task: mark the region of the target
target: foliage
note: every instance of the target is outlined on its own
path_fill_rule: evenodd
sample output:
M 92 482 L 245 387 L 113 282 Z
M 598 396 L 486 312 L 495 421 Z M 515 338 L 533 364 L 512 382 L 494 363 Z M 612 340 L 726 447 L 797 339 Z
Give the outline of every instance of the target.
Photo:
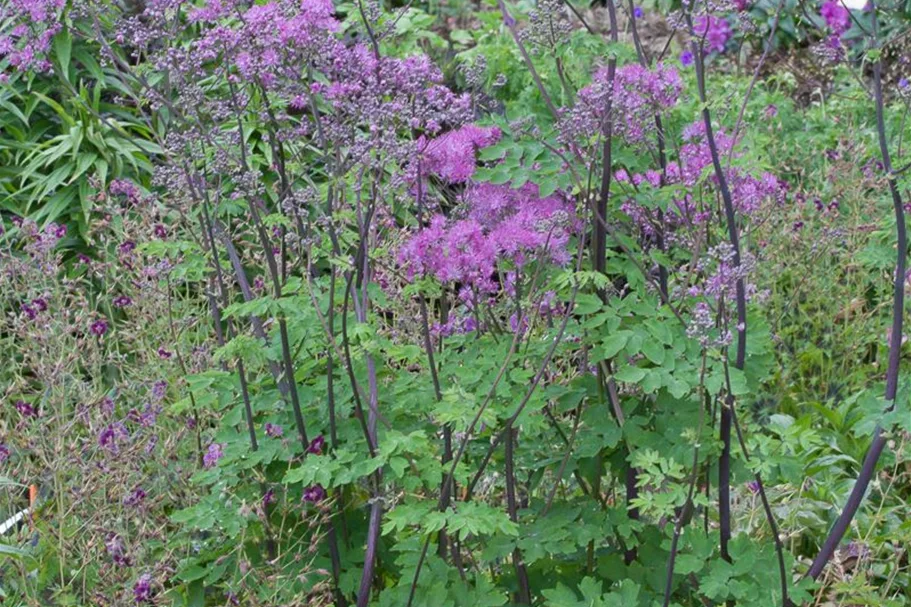
M 10 514 L 29 505 L 22 488 L 35 484 L 38 496 L 25 524 L 0 545 L 0 593 L 20 605 L 554 605 L 756 605 L 805 604 L 909 605 L 906 548 L 909 408 L 902 332 L 886 332 L 907 283 L 896 241 L 906 186 L 907 85 L 869 95 L 902 75 L 881 51 L 907 33 L 899 12 L 797 4 L 571 7 L 563 2 L 396 5 L 305 0 L 124 3 L 12 0 L 0 8 L 0 182 L 3 187 L 0 284 L 3 414 L 0 418 L 0 462 Z M 828 82 L 808 99 L 795 73 L 764 49 L 788 40 L 815 45 Z M 863 461 L 880 440 L 887 446 L 844 542 L 831 531 L 851 493 L 864 485 Z

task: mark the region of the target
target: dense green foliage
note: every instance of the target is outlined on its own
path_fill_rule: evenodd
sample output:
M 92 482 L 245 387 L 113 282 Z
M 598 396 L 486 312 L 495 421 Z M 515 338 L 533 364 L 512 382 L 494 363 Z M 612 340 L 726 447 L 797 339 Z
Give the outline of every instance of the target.
M 810 48 L 828 44 L 819 6 L 765 1 L 719 16 L 754 25 L 705 51 L 706 84 L 703 91 L 687 55 L 700 37 L 676 32 L 680 6 L 646 5 L 637 26 L 618 5 L 619 41 L 612 43 L 607 9 L 577 7 L 581 21 L 560 2 L 338 4 L 327 31 L 339 57 L 357 47 L 364 56 L 402 61 L 376 87 L 377 106 L 349 108 L 373 92 L 347 90 L 333 98 L 338 83 L 330 56 L 290 54 L 275 61 L 296 71 L 272 73 L 267 61 L 251 77 L 226 43 L 197 64 L 213 31 L 248 25 L 238 14 L 208 20 L 191 11 L 210 3 L 150 3 L 148 8 L 75 2 L 63 10 L 46 54 L 53 70 L 11 70 L 8 56 L 0 85 L 0 519 L 28 506 L 26 486 L 35 485 L 36 501 L 25 523 L 0 543 L 0 596 L 9 605 L 493 606 L 531 604 L 551 607 L 782 605 L 776 525 L 790 600 L 799 605 L 911 605 L 911 403 L 907 373 L 899 374 L 898 397 L 884 399 L 892 322 L 897 245 L 890 178 L 908 200 L 907 11 L 855 12 L 834 64 Z M 629 134 L 637 114 L 608 138 L 610 193 L 603 222 L 596 211 L 604 166 L 604 123 L 578 134 L 564 117 L 585 107 L 603 67 L 637 65 L 642 52 L 680 71 L 679 91 L 660 108 L 662 161 L 682 164 L 705 132 L 697 129 L 707 108 L 735 185 L 778 185 L 738 208 L 735 228 L 748 265 L 749 302 L 744 320 L 736 318 L 724 195 L 706 151 L 700 173 L 675 182 L 659 165 L 655 132 Z M 558 206 L 528 234 L 545 239 L 498 250 L 490 272 L 451 279 L 430 269 L 435 248 L 456 257 L 449 239 L 472 211 L 471 193 L 517 192 L 523 203 Z M 877 427 L 888 443 L 857 516 L 818 580 L 805 576 L 853 488 Z M 498 139 L 455 150 L 469 156 L 470 175 L 461 181 L 432 172 L 429 140 L 478 124 Z M 732 410 L 729 545 L 719 530 L 722 409 Z M 889 83 L 882 106 L 894 173 L 884 170 L 877 127 L 876 78 Z M 404 59 L 426 54 L 441 69 L 441 82 Z M 534 24 L 557 24 L 567 31 L 542 40 Z M 408 258 L 409 249 L 426 231 L 439 239 Z M 745 323 L 745 364 L 737 365 L 738 323 Z M 435 86 L 444 84 L 454 97 L 434 107 Z M 664 171 L 656 184 L 629 178 Z M 482 239 L 464 240 L 467 258 Z

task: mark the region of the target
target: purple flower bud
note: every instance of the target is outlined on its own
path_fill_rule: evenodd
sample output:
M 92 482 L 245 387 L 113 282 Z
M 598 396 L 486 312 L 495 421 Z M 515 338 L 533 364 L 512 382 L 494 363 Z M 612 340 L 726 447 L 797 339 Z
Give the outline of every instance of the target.
M 168 234 L 167 230 L 164 225 L 160 224 L 156 224 L 153 229 L 153 232 L 156 237 L 160 239 L 166 239 Z
M 104 319 L 100 319 L 93 322 L 90 326 L 90 332 L 94 335 L 98 337 L 102 336 L 107 332 L 108 328 L 108 324 Z
M 163 347 L 159 347 L 157 351 L 159 358 L 164 359 L 168 359 L 172 358 L 173 353 L 167 350 Z
M 131 298 L 127 296 L 121 295 L 113 299 L 113 303 L 114 307 L 119 308 L 123 308 L 131 306 L 133 302 Z
M 683 52 L 680 56 L 680 61 L 683 66 L 686 67 L 693 65 L 695 59 L 693 53 L 687 50 Z
M 909 81 L 908 79 L 903 77 L 899 80 L 898 84 L 899 88 L 903 89 L 907 89 L 909 86 Z
M 643 17 L 644 13 L 642 7 L 638 6 L 637 5 L 634 9 L 633 13 L 635 18 L 637 19 L 641 19 Z
M 303 492 L 303 501 L 311 503 L 317 503 L 326 498 L 326 492 L 322 485 L 317 484 L 307 487 Z
M 39 311 L 46 311 L 48 308 L 48 304 L 46 299 L 42 297 L 38 297 L 31 302 L 34 307 Z
M 319 435 L 311 441 L 307 449 L 308 454 L 321 455 L 322 451 L 325 444 L 325 440 L 323 436 Z
M 751 481 L 747 483 L 747 487 L 754 495 L 758 494 L 760 490 L 760 486 L 758 481 L 754 480 Z
M 264 509 L 270 504 L 275 502 L 276 500 L 273 489 L 268 489 L 262 498 L 262 506 Z

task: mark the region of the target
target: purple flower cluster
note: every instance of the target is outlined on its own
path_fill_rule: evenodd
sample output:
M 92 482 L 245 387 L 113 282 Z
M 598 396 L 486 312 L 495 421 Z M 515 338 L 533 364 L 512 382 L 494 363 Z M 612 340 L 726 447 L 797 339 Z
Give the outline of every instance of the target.
M 124 423 L 120 422 L 116 422 L 106 426 L 99 435 L 98 440 L 99 446 L 112 454 L 118 453 L 121 446 L 129 441 L 130 435 L 128 430 Z
M 825 21 L 829 29 L 837 36 L 847 31 L 851 25 L 851 18 L 848 9 L 844 7 L 840 0 L 827 0 L 821 5 L 820 14 Z
M 128 203 L 135 204 L 140 201 L 141 194 L 139 189 L 133 182 L 126 180 L 118 180 L 116 179 L 111 181 L 108 189 L 111 195 L 123 197 Z
M 278 438 L 283 436 L 284 431 L 282 426 L 266 422 L 265 427 L 265 434 L 272 438 Z
M 45 57 L 50 48 L 52 39 L 62 28 L 62 21 L 59 14 L 66 4 L 65 0 L 5 0 L 0 6 L 0 58 L 6 58 L 10 66 L 18 71 L 33 70 L 40 72 L 49 71 L 51 64 Z
M 577 104 L 570 110 L 565 110 L 561 125 L 561 134 L 566 141 L 595 136 L 602 131 L 608 98 L 612 98 L 611 109 L 614 134 L 624 138 L 628 143 L 642 143 L 648 133 L 654 130 L 654 115 L 675 105 L 682 89 L 682 81 L 676 69 L 661 63 L 651 70 L 636 63 L 624 65 L 616 70 L 613 87 L 609 87 L 608 68 L 600 68 L 594 74 L 591 83 L 579 91 Z
M 482 291 L 493 292 L 498 289 L 493 277 L 499 260 L 510 260 L 520 267 L 525 263 L 528 254 L 538 251 L 555 263 L 564 264 L 570 259 L 566 249 L 574 217 L 572 205 L 558 194 L 540 199 L 537 186 L 529 183 L 516 190 L 507 185 L 475 184 L 469 187 L 463 198 L 465 217 L 455 220 L 436 214 L 427 228 L 412 236 L 399 251 L 399 260 L 407 269 L 408 276 L 432 275 L 442 282 L 454 282 L 475 287 Z
M 205 468 L 212 468 L 216 466 L 218 462 L 223 456 L 223 446 L 219 443 L 211 443 L 208 447 L 207 451 L 204 455 L 203 462 Z
M 469 180 L 475 172 L 476 166 L 476 150 L 488 147 L 498 142 L 501 136 L 501 130 L 496 127 L 485 128 L 474 125 L 467 125 L 459 129 L 445 133 L 431 140 L 422 146 L 420 141 L 418 147 L 423 147 L 425 156 L 424 165 L 426 171 L 434 174 L 448 183 L 463 183 Z
M 731 39 L 733 34 L 730 25 L 726 19 L 707 14 L 697 17 L 694 23 L 694 34 L 705 41 L 705 47 L 707 51 L 713 52 L 724 53 L 727 42 Z
M 121 567 L 128 567 L 133 564 L 127 550 L 125 543 L 120 535 L 112 532 L 105 541 L 105 546 L 109 555 L 116 566 Z

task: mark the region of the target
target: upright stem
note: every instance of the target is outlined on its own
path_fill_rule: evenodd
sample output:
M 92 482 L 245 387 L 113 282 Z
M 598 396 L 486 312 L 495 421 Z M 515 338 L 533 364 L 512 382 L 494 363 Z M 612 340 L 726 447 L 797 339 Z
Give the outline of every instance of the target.
M 737 222 L 732 198 L 725 173 L 722 168 L 711 121 L 711 115 L 707 103 L 704 67 L 703 45 L 694 38 L 691 45 L 695 59 L 698 93 L 703 107 L 702 112 L 706 141 L 709 147 L 715 174 L 722 197 L 730 242 L 733 249 L 733 263 L 736 269 L 741 266 L 741 254 Z M 728 546 L 731 534 L 730 491 L 730 463 L 733 396 L 729 395 L 722 407 L 720 425 L 720 438 L 723 444 L 722 452 L 719 459 L 719 520 L 722 558 L 731 562 Z M 737 341 L 735 367 L 740 370 L 744 370 L 746 346 L 746 302 L 744 282 L 741 276 L 736 283 Z M 690 31 L 694 30 L 691 15 L 687 14 L 686 18 Z
M 505 446 L 505 471 L 506 479 L 507 507 L 510 520 L 514 523 L 518 523 L 515 474 L 514 465 L 514 453 L 517 430 L 513 428 L 508 428 L 506 433 Z M 513 552 L 513 563 L 516 573 L 519 589 L 517 599 L 518 604 L 531 605 L 530 585 L 526 566 L 523 561 L 521 552 L 517 546 Z
M 885 400 L 890 401 L 888 411 L 894 407 L 898 383 L 903 324 L 906 263 L 908 246 L 903 204 L 892 165 L 885 128 L 882 82 L 882 61 L 878 58 L 874 65 L 874 97 L 876 108 L 876 126 L 883 167 L 893 202 L 897 239 L 896 267 L 894 279 L 893 302 L 893 313 L 886 380 Z M 881 427 L 877 426 L 873 440 L 865 456 L 861 470 L 843 509 L 824 542 L 806 575 L 814 579 L 818 578 L 843 537 L 853 519 L 874 474 L 878 460 L 886 444 L 886 438 Z M 877 18 L 875 6 L 871 0 L 870 6 L 873 13 L 873 46 L 877 47 Z

